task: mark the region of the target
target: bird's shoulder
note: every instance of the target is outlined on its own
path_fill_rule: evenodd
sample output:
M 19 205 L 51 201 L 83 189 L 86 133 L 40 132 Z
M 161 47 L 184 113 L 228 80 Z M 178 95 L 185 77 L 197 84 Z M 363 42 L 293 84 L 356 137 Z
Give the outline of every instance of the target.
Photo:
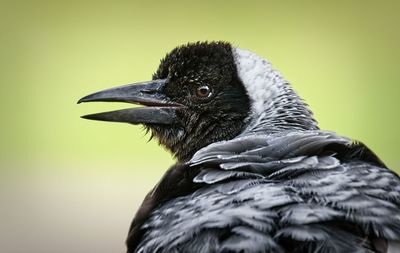
M 324 252 L 372 252 L 374 247 L 372 239 L 400 240 L 400 181 L 397 175 L 387 169 L 368 148 L 361 144 L 354 144 L 349 139 L 337 136 L 333 133 L 320 131 L 304 131 L 293 133 L 283 133 L 275 135 L 245 135 L 231 140 L 213 144 L 201 150 L 187 163 L 169 173 L 180 175 L 172 180 L 168 173 L 158 187 L 171 196 L 157 203 L 141 226 L 144 235 L 140 241 L 138 250 L 144 252 L 182 252 L 189 250 L 193 252 L 272 252 L 314 252 L 317 248 Z M 169 185 L 185 182 L 186 192 L 180 188 L 176 193 L 164 187 L 165 182 Z

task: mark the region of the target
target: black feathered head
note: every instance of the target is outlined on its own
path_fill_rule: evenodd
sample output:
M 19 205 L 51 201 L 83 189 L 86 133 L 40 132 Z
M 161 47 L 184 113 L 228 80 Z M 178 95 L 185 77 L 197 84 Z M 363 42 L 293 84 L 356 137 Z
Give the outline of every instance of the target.
M 153 81 L 119 87 L 95 93 L 81 99 L 80 102 L 99 101 L 118 101 L 142 104 L 148 107 L 129 109 L 83 116 L 86 118 L 100 120 L 124 122 L 135 124 L 144 124 L 160 142 L 164 146 L 168 149 L 181 161 L 188 161 L 197 150 L 212 143 L 230 139 L 247 131 L 258 131 L 271 132 L 289 129 L 317 129 L 316 123 L 306 106 L 277 71 L 273 70 L 269 62 L 248 51 L 235 48 L 225 42 L 197 42 L 175 48 L 162 59 L 159 68 L 153 76 Z

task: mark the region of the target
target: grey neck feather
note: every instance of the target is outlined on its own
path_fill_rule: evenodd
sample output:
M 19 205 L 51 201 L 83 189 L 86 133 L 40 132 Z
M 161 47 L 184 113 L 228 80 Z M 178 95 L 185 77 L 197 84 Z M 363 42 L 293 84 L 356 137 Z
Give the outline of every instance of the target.
M 267 133 L 271 133 L 288 130 L 314 130 L 319 129 L 316 121 L 313 117 L 312 113 L 302 99 L 296 93 L 278 71 L 274 70 L 268 61 L 249 51 L 233 48 L 233 52 L 238 73 L 238 75 L 246 89 L 251 102 L 251 112 L 247 120 L 250 123 L 243 133 L 256 132 L 261 131 Z

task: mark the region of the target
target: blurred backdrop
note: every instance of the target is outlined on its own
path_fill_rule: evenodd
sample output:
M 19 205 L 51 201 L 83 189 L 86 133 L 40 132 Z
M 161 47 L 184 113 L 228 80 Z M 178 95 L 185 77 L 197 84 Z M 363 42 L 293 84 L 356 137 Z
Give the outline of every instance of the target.
M 128 107 L 122 104 L 75 104 L 79 98 L 92 92 L 118 85 L 147 80 L 156 69 L 161 58 L 176 45 L 201 40 L 226 40 L 241 48 L 249 49 L 270 60 L 310 105 L 322 127 L 362 141 L 374 150 L 392 169 L 400 171 L 399 136 L 400 120 L 399 113 L 400 1 L 70 1 L 37 1 L 0 0 L 0 90 L 1 94 L 0 169 L 0 253 L 27 252 L 123 252 L 126 234 L 131 220 L 142 199 L 173 161 L 169 154 L 148 138 L 139 126 L 88 121 L 78 118 L 84 114 Z

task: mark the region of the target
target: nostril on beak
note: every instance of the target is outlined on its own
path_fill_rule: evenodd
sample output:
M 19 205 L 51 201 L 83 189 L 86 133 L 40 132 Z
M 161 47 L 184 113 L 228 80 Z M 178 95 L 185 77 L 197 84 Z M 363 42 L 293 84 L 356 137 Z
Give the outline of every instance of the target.
M 157 90 L 145 89 L 144 89 L 140 92 L 148 94 L 153 94 L 157 92 Z

